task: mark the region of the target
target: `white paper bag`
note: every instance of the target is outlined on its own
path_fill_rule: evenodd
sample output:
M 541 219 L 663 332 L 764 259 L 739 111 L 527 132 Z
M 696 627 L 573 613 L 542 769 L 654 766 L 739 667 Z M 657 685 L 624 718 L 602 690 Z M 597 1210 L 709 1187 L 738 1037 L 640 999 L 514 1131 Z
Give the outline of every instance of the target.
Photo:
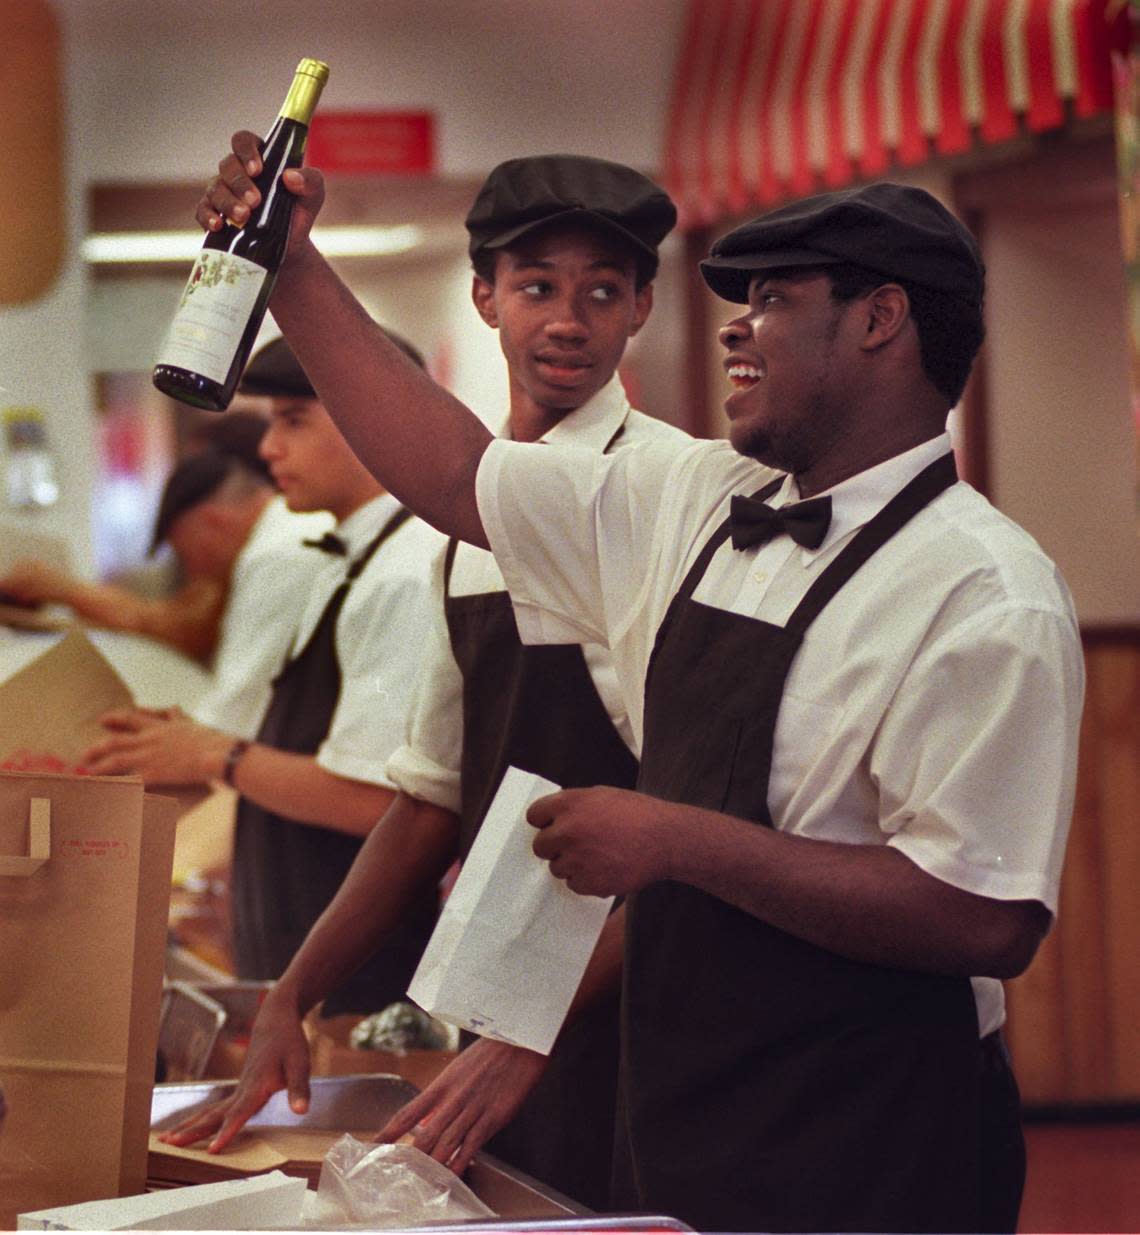
M 444 908 L 409 988 L 409 997 L 434 1017 L 479 1034 L 548 1054 L 551 1050 L 614 899 L 578 895 L 551 874 L 547 863 L 532 853 L 535 830 L 526 822 L 525 813 L 531 802 L 560 788 L 539 776 L 511 767 L 506 773 Z

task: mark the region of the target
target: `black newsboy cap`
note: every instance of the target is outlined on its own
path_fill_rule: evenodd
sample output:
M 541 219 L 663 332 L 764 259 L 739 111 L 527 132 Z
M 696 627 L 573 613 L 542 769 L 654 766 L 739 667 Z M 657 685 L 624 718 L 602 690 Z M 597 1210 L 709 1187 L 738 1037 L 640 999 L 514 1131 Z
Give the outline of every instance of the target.
M 274 397 L 292 397 L 314 399 L 318 396 L 289 344 L 283 336 L 278 336 L 259 349 L 251 359 L 240 381 L 239 390 L 247 394 Z M 388 339 L 421 368 L 425 368 L 424 358 L 413 345 L 391 330 L 381 327 Z
M 646 176 L 624 165 L 586 156 L 556 154 L 515 159 L 499 164 L 488 176 L 466 218 L 470 256 L 474 260 L 481 251 L 501 249 L 535 229 L 557 222 L 585 222 L 599 226 L 633 246 L 643 277 L 652 278 L 658 265 L 657 247 L 676 223 L 676 209 L 667 193 Z
M 706 282 L 715 293 L 730 302 L 747 303 L 749 281 L 755 272 L 769 269 L 850 263 L 892 279 L 912 282 L 980 307 L 984 291 L 984 265 L 975 239 L 961 222 L 925 190 L 894 183 L 880 182 L 852 189 L 828 193 L 790 203 L 737 228 L 717 241 L 700 267 Z

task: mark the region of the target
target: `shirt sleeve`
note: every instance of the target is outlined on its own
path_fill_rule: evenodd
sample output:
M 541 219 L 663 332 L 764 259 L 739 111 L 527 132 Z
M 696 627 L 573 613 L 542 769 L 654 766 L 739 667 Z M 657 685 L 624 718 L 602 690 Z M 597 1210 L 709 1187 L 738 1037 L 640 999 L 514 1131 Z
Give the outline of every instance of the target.
M 609 455 L 547 443 L 529 444 L 495 440 L 485 452 L 477 478 L 477 496 L 484 527 L 513 601 L 520 636 L 525 643 L 599 643 L 610 648 L 625 633 L 653 563 L 654 537 L 662 494 L 679 453 L 674 442 L 655 442 Z
M 317 764 L 336 775 L 394 788 L 384 769 L 389 757 L 403 741 L 407 714 L 413 697 L 419 661 L 419 650 L 428 621 L 427 566 L 420 575 L 410 571 L 385 576 L 383 585 L 365 597 L 365 619 L 349 631 L 338 628 L 337 648 L 342 677 L 341 692 L 327 738 L 317 752 Z
M 426 636 L 419 649 L 421 664 L 404 740 L 388 761 L 386 772 L 394 786 L 416 798 L 456 813 L 460 811 L 460 768 L 463 731 L 463 679 L 452 650 L 444 609 L 443 582 L 443 553 L 433 564 Z
M 1070 620 L 1055 612 L 1009 607 L 979 615 L 945 634 L 916 657 L 879 729 L 871 758 L 871 774 L 881 788 L 882 822 L 891 843 L 929 874 L 962 889 L 993 898 L 1038 900 L 1055 914 L 1062 863 L 1075 793 L 1077 740 L 1085 681 L 1079 642 Z

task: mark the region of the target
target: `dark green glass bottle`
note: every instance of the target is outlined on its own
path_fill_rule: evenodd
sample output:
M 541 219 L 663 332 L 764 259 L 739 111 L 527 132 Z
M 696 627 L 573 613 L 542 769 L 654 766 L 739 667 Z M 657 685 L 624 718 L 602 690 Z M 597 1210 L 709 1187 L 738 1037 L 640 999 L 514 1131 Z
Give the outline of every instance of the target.
M 262 143 L 263 170 L 254 180 L 262 197 L 243 228 L 226 222 L 218 232 L 208 232 L 153 370 L 153 385 L 172 397 L 205 410 L 223 411 L 228 407 L 260 329 L 286 247 L 295 198 L 280 182 L 284 171 L 302 165 L 309 124 L 328 75 L 328 66 L 315 58 L 300 61 L 291 88 L 275 124 Z

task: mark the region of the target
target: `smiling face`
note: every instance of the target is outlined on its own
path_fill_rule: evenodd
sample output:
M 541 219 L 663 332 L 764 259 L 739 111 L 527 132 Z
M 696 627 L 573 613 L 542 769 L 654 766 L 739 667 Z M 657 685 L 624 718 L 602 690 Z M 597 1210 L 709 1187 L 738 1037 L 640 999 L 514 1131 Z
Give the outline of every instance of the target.
M 629 339 L 643 326 L 652 305 L 651 285 L 636 289 L 636 263 L 630 250 L 593 229 L 577 227 L 554 227 L 529 235 L 496 255 L 494 284 L 476 276 L 472 296 L 483 320 L 499 330 L 501 346 L 509 368 L 512 420 L 521 417 L 553 423 L 584 404 L 606 385 L 616 370 Z
M 273 398 L 270 415 L 270 426 L 262 438 L 259 450 L 290 510 L 302 512 L 328 510 L 340 521 L 382 490 L 346 442 L 322 404 L 313 398 Z
M 833 453 L 850 430 L 850 382 L 856 378 L 849 358 L 858 351 L 859 316 L 852 304 L 837 304 L 831 298 L 831 280 L 824 274 L 776 271 L 759 273 L 750 283 L 748 309 L 721 329 L 719 338 L 727 353 L 723 363 L 734 390 L 724 403 L 731 424 L 729 437 L 736 451 L 781 470 L 805 474 Z

